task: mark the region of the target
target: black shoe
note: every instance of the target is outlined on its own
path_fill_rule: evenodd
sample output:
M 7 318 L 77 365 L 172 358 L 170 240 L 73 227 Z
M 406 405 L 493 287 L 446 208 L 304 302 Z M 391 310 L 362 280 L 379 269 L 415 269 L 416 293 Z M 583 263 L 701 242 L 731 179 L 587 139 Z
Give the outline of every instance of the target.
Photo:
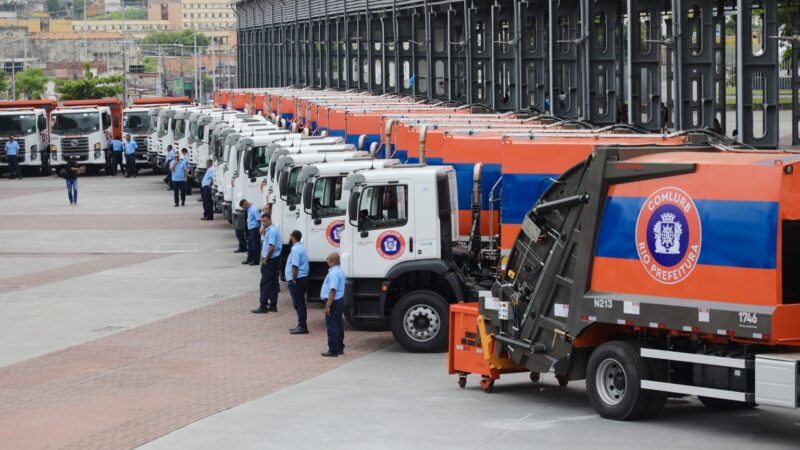
M 294 335 L 309 334 L 309 332 L 307 328 L 302 328 L 298 327 L 289 330 L 290 334 Z
M 183 202 L 182 201 L 181 206 L 185 206 L 185 202 Z
M 251 266 L 255 266 L 259 264 L 256 262 L 252 262 L 248 264 Z
M 251 264 L 249 260 L 246 260 L 241 262 L 242 265 L 246 265 Z
M 168 191 L 172 191 L 172 188 L 169 188 L 169 187 L 165 190 Z
M 233 252 L 235 253 L 244 253 L 248 250 L 244 249 L 238 249 Z
M 123 178 L 131 178 L 129 177 L 131 176 L 127 175 Z
M 329 351 L 321 353 L 321 356 L 326 357 L 337 357 L 340 355 L 337 353 Z
M 179 205 L 177 204 L 175 204 L 174 207 L 179 207 Z
M 338 355 L 342 356 L 344 355 L 344 351 L 342 350 L 338 352 Z
M 278 312 L 277 307 L 276 305 L 273 305 L 268 307 L 269 311 L 274 312 Z
M 251 313 L 258 314 L 267 314 L 269 311 L 269 309 L 261 307 L 258 308 L 253 310 L 252 309 Z

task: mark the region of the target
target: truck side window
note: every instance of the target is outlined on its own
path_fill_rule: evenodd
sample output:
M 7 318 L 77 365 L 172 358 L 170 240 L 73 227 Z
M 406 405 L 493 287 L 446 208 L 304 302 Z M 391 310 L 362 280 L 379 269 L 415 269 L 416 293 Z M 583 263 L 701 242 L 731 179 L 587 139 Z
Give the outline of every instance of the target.
M 406 185 L 384 185 L 382 186 L 372 186 L 365 188 L 361 196 L 359 208 L 359 215 L 360 229 L 365 230 L 387 228 L 403 226 L 407 223 L 408 199 L 407 195 L 408 189 Z
M 328 177 L 318 179 L 315 184 L 312 203 L 313 217 L 322 218 L 340 216 L 345 215 L 347 206 L 347 199 L 342 199 L 342 187 L 343 177 Z
M 267 157 L 267 153 L 266 148 L 262 146 L 255 149 L 256 155 L 256 176 L 261 177 L 267 176 L 269 171 L 269 161 Z
M 302 189 L 299 189 L 298 183 L 299 175 L 301 171 L 302 167 L 295 167 L 290 170 L 289 176 L 289 184 L 288 188 L 287 201 L 289 205 L 298 205 L 301 201 L 302 193 Z

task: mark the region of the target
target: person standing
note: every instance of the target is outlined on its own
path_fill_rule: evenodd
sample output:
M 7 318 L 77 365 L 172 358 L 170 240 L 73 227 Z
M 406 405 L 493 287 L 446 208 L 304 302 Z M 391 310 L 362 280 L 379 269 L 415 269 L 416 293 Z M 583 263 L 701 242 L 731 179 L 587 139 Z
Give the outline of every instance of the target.
M 261 213 L 261 224 L 265 230 L 261 253 L 261 274 L 259 307 L 250 312 L 260 314 L 271 312 L 277 312 L 277 302 L 279 287 L 279 280 L 280 258 L 282 247 L 280 232 L 277 226 L 273 224 L 270 213 Z
M 259 246 L 260 234 L 259 230 L 261 223 L 260 219 L 261 215 L 261 211 L 256 206 L 245 199 L 242 199 L 239 204 L 240 207 L 245 210 L 246 214 L 247 238 L 247 258 L 241 264 L 257 265 L 259 261 Z
M 209 159 L 206 162 L 207 169 L 201 182 L 201 196 L 203 203 L 203 208 L 204 212 L 201 220 L 213 220 L 213 204 L 211 190 L 211 186 L 214 176 L 213 160 Z
M 551 102 L 549 94 L 549 92 L 545 92 L 544 110 L 545 108 L 544 113 L 546 114 L 550 114 L 552 113 L 551 108 Z
M 309 266 L 307 250 L 302 242 L 302 233 L 298 230 L 293 230 L 290 236 L 291 250 L 287 260 L 284 273 L 287 281 L 289 290 L 298 319 L 298 325 L 294 328 L 289 330 L 291 334 L 308 334 L 307 321 L 306 295 L 308 283 Z
M 189 157 L 188 150 L 184 148 L 181 152 L 181 158 L 184 162 L 185 160 L 185 165 L 188 172 Z M 186 195 L 192 195 L 191 186 L 191 180 L 187 178 L 185 184 Z
M 167 190 L 172 190 L 173 188 L 171 176 L 171 172 L 170 168 L 172 163 L 174 159 L 174 153 L 172 145 L 168 145 L 167 150 L 166 162 L 165 162 L 167 170 L 166 171 L 166 175 L 164 179 L 164 183 L 168 185 Z
M 179 155 L 176 153 L 170 168 L 173 185 L 174 206 L 179 207 L 179 195 L 180 197 L 180 205 L 185 207 L 185 190 L 184 185 L 186 181 L 186 167 L 185 160 L 180 159 Z
M 14 136 L 10 136 L 4 147 L 8 163 L 10 180 L 15 178 L 22 179 L 21 171 L 20 170 L 18 157 L 19 149 L 19 143 L 16 141 Z
M 125 147 L 125 153 L 127 172 L 125 178 L 136 177 L 136 168 L 135 153 L 138 147 L 137 143 L 133 140 L 131 135 L 127 134 L 126 138 Z
M 562 114 L 567 111 L 567 94 L 562 90 L 561 90 L 558 97 L 559 99 L 559 114 Z
M 122 141 L 118 138 L 114 137 L 111 142 L 110 146 L 112 151 L 111 170 L 111 175 L 116 177 L 117 173 L 117 166 L 122 167 L 122 158 L 124 146 Z
M 78 188 L 77 175 L 85 172 L 85 167 L 79 166 L 76 159 L 78 157 L 74 156 L 68 160 L 64 173 L 69 201 L 71 205 L 77 205 L 78 201 Z
M 665 104 L 661 101 L 660 106 L 661 133 L 668 133 L 669 114 L 669 110 Z
M 334 252 L 328 256 L 327 261 L 329 266 L 329 270 L 323 283 L 320 293 L 321 298 L 325 301 L 325 305 L 326 325 L 328 337 L 328 351 L 320 354 L 324 357 L 336 357 L 344 354 L 343 302 L 345 283 L 345 277 L 340 265 L 340 257 L 338 253 Z

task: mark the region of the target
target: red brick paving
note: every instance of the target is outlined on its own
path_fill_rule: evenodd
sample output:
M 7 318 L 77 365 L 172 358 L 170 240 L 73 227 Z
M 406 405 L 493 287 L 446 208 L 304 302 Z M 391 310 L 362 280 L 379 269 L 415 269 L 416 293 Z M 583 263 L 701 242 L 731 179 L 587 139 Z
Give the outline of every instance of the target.
M 254 315 L 248 311 L 257 305 L 257 293 L 248 293 L 153 323 L 6 367 L 0 369 L 0 449 L 126 449 L 136 447 L 200 419 L 306 380 L 393 343 L 390 333 L 346 331 L 346 357 L 323 358 L 318 355 L 327 346 L 321 309 L 311 308 L 309 320 L 311 335 L 292 336 L 286 331 L 295 325 L 296 317 L 285 294 L 280 300 L 280 314 Z
M 117 253 L 104 255 L 93 255 L 93 259 L 37 272 L 8 277 L 0 278 L 0 295 L 9 292 L 38 286 L 80 277 L 104 271 L 147 262 L 169 256 L 169 254 L 135 254 Z M 43 256 L 41 255 L 28 255 L 32 256 Z M 70 257 L 76 254 L 69 254 Z
M 230 224 L 219 215 L 214 221 L 204 221 L 200 220 L 202 213 L 198 211 L 194 213 L 168 214 L 68 214 L 54 215 L 3 215 L 0 219 L 0 230 L 137 230 L 190 229 L 213 229 L 230 228 Z

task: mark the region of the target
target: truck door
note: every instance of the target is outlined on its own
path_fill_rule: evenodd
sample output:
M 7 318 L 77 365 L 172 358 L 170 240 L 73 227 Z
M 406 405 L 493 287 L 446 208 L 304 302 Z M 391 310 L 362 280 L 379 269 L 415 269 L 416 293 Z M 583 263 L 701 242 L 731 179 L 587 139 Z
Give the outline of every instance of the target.
M 340 252 L 341 235 L 344 229 L 347 204 L 348 198 L 343 197 L 343 183 L 344 177 L 339 176 L 317 178 L 313 185 L 310 209 L 303 212 L 310 215 L 307 237 L 304 237 L 309 254 L 314 255 L 316 260 L 321 260 L 333 251 Z
M 401 181 L 390 181 L 384 184 L 368 185 L 362 189 L 358 204 L 358 229 L 353 233 L 352 264 L 354 273 L 346 275 L 359 278 L 383 278 L 390 268 L 400 263 L 414 259 L 414 223 L 408 212 L 414 207 L 414 200 L 409 193 L 413 191 L 413 183 L 406 180 Z
M 285 243 L 289 241 L 289 236 L 292 230 L 296 229 L 298 219 L 301 206 L 301 200 L 302 188 L 298 186 L 298 179 L 303 166 L 294 166 L 280 174 L 281 177 L 288 177 L 285 195 L 281 193 L 279 202 L 282 212 L 282 216 L 280 220 L 281 233 Z

